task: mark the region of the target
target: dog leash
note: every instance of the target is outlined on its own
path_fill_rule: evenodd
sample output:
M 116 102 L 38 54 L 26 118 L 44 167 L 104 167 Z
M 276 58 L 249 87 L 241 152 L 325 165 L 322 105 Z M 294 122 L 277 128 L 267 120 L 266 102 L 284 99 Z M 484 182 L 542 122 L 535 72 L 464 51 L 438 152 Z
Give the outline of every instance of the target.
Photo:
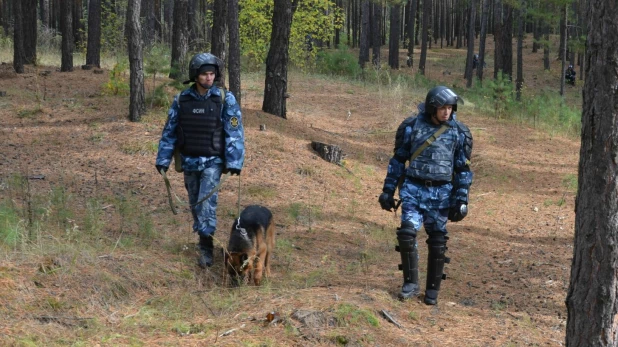
M 213 194 L 217 192 L 225 181 L 230 175 L 229 172 L 222 175 L 219 182 L 205 197 L 201 199 L 197 202 L 192 204 L 184 202 L 174 193 L 174 196 L 180 204 L 186 205 L 192 207 L 202 203 L 212 196 Z M 173 203 L 171 185 L 165 171 L 161 168 L 160 172 L 165 182 L 168 195 L 168 202 L 174 215 L 177 215 L 177 211 Z M 239 196 L 239 207 L 240 205 L 240 194 Z M 239 183 L 240 186 L 240 180 Z

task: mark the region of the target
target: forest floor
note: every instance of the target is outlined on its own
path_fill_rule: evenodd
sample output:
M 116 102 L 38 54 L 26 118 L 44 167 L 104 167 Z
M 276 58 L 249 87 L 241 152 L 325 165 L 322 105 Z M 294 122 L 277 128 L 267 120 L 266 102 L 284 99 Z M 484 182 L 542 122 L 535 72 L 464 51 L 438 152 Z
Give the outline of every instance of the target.
M 425 87 L 397 83 L 378 85 L 294 72 L 289 75 L 288 119 L 284 120 L 262 112 L 263 74 L 244 74 L 242 102 L 247 154 L 241 177 L 226 180 L 219 194 L 217 249 L 227 244 L 229 231 L 240 205 L 261 204 L 272 209 L 276 222 L 276 247 L 269 279 L 261 286 L 228 287 L 223 281 L 223 259 L 218 250 L 213 268 L 202 270 L 196 264 L 196 235 L 191 232 L 191 214 L 181 202 L 178 216 L 171 213 L 163 180 L 154 168 L 157 146 L 167 110 L 153 108 L 138 124 L 127 121 L 128 97 L 103 93 L 109 75 L 79 69 L 63 74 L 54 67 L 27 67 L 26 74 L 13 75 L 10 63 L 0 66 L 0 124 L 0 229 L 6 235 L 15 230 L 20 236 L 12 247 L 0 247 L 0 346 L 315 346 L 324 345 L 379 346 L 558 346 L 564 343 L 566 316 L 565 299 L 569 281 L 572 254 L 579 140 L 505 119 L 492 118 L 469 103 L 459 108 L 458 118 L 469 126 L 474 136 L 473 171 L 469 216 L 460 223 L 449 223 L 448 263 L 437 306 L 426 306 L 420 298 L 402 302 L 396 297 L 402 281 L 394 231 L 399 224 L 399 215 L 381 210 L 378 201 L 398 124 L 415 110 L 427 91 Z M 428 62 L 428 77 L 462 88 L 465 84 L 456 66 L 463 66 L 464 49 L 431 49 Z M 542 53 L 526 54 L 527 89 L 557 85 L 558 73 L 542 72 Z M 323 161 L 310 147 L 311 140 L 339 145 L 346 155 L 342 167 Z M 426 260 L 425 234 L 419 233 L 420 281 L 424 288 Z M 169 173 L 174 194 L 186 200 L 181 174 Z M 381 311 L 387 311 L 399 325 L 387 321 Z M 577 100 L 580 86 L 568 90 Z M 400 72 L 412 74 L 412 69 L 402 68 Z

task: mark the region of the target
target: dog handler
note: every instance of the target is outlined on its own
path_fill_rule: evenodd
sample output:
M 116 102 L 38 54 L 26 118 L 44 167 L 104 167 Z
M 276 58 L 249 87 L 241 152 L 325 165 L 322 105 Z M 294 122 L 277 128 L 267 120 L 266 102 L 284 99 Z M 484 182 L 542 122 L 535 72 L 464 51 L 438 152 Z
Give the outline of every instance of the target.
M 157 171 L 167 171 L 176 147 L 180 152 L 181 164 L 193 219 L 193 231 L 199 234 L 199 266 L 203 268 L 211 266 L 213 262 L 213 236 L 216 229 L 217 219 L 216 214 L 218 194 L 214 193 L 207 201 L 199 202 L 219 184 L 222 173 L 229 173 L 240 176 L 245 154 L 244 133 L 240 108 L 233 94 L 219 87 L 223 63 L 219 58 L 209 53 L 199 53 L 192 58 L 189 64 L 189 80 L 183 84 L 194 82 L 189 88 L 182 91 L 174 100 L 168 112 L 168 118 L 162 132 L 156 162 Z
M 439 86 L 432 89 L 427 93 L 425 102 L 418 106 L 419 114 L 405 119 L 397 130 L 394 151 L 394 156 L 390 159 L 382 193 L 379 197 L 379 203 L 384 210 L 390 211 L 397 208 L 394 198 L 394 193 L 399 184 L 399 195 L 402 208 L 401 225 L 397 230 L 398 247 L 401 257 L 404 282 L 398 297 L 404 299 L 419 296 L 417 234 L 423 224 L 427 234 L 428 254 L 427 275 L 424 302 L 429 305 L 436 305 L 445 263 L 450 261 L 445 255 L 448 237 L 446 228 L 447 220 L 460 221 L 467 215 L 468 195 L 473 176 L 470 170 L 470 163 L 473 140 L 469 129 L 462 123 L 456 120 L 457 102 L 464 102 L 450 88 Z

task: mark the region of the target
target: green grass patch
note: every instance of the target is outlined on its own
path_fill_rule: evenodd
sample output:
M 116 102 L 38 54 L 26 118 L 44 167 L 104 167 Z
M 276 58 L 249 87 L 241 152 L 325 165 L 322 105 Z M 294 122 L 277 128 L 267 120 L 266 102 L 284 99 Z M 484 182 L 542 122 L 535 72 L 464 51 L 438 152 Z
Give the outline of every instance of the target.
M 377 327 L 380 325 L 377 317 L 369 310 L 363 309 L 351 304 L 344 303 L 338 306 L 335 311 L 335 316 L 339 325 L 344 326 L 371 325 L 369 326 Z

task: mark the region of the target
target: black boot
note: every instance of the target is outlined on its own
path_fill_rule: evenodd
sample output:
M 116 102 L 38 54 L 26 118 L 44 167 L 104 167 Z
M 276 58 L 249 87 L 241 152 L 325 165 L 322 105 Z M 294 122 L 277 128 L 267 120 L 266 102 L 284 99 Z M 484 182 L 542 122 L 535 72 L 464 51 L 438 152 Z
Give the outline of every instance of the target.
M 199 251 L 200 257 L 199 255 L 198 263 L 201 268 L 211 267 L 213 263 L 213 239 L 212 235 L 204 236 L 200 235 L 199 246 Z
M 398 241 L 399 245 L 395 248 L 400 253 L 402 262 L 399 266 L 399 269 L 403 271 L 404 282 L 401 290 L 398 296 L 401 299 L 407 299 L 418 296 L 420 293 L 418 282 L 418 252 L 415 238 L 408 235 L 398 235 Z
M 449 258 L 445 257 L 445 253 L 447 248 L 446 245 L 440 244 L 430 244 L 428 247 L 428 262 L 425 297 L 424 300 L 425 304 L 430 305 L 436 305 L 441 282 L 446 276 L 443 272 L 444 268 L 444 264 L 449 262 Z

